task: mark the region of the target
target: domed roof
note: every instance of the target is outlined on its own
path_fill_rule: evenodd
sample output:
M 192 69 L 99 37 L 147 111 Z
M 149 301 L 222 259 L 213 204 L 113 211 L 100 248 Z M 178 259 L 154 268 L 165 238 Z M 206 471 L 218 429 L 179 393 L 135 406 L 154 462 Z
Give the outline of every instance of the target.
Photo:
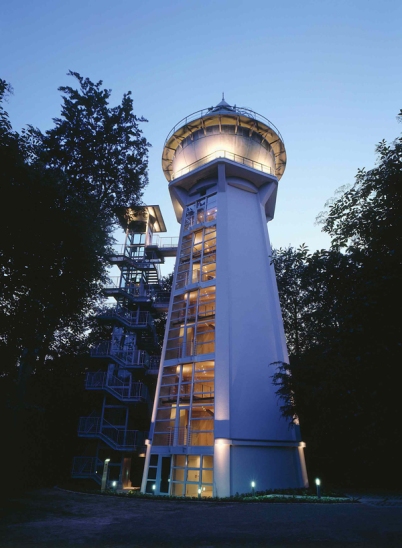
M 183 140 L 196 131 L 215 125 L 229 125 L 247 127 L 250 131 L 250 133 L 255 132 L 262 136 L 271 146 L 275 155 L 275 174 L 279 181 L 284 171 L 286 164 L 286 152 L 282 136 L 277 128 L 266 118 L 247 108 L 228 104 L 225 100 L 223 96 L 221 101 L 214 107 L 210 107 L 196 112 L 184 118 L 172 128 L 167 137 L 165 142 L 162 159 L 162 166 L 165 176 L 169 182 L 174 178 L 172 163 L 176 151 Z

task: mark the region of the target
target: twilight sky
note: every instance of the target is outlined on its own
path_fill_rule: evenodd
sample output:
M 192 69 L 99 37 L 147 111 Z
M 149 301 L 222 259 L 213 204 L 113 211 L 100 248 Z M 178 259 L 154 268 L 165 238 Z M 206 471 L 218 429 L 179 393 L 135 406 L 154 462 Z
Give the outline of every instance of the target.
M 60 85 L 75 85 L 75 81 L 65 74 L 70 69 L 112 88 L 111 106 L 118 103 L 125 91 L 133 91 L 135 112 L 150 121 L 141 128 L 152 145 L 149 166 L 150 184 L 144 196 L 145 203 L 160 204 L 170 236 L 178 235 L 178 228 L 160 164 L 164 141 L 171 128 L 186 115 L 218 103 L 224 91 L 228 103 L 253 109 L 273 122 L 284 137 L 288 158 L 287 170 L 280 182 L 275 219 L 268 226 L 274 247 L 307 243 L 311 250 L 328 246 L 328 239 L 315 224 L 315 218 L 339 186 L 353 183 L 357 168 L 375 165 L 375 146 L 381 139 L 392 140 L 401 132 L 395 118 L 402 105 L 401 89 L 402 5 L 401 0 L 304 0 L 248 0 L 166 0 L 79 0 L 11 0 L 2 2 L 0 22 L 0 76 L 12 84 L 15 92 L 6 106 L 16 131 L 29 123 L 45 131 L 60 112 Z

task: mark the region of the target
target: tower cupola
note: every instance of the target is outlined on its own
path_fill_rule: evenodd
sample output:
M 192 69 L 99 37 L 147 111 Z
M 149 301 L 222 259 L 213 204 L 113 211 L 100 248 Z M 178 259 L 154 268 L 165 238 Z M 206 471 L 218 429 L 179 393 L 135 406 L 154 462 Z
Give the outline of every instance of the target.
M 223 98 L 220 103 L 215 106 L 194 113 L 180 121 L 170 132 L 165 142 L 162 160 L 162 166 L 165 176 L 169 182 L 188 173 L 217 158 L 222 157 L 275 176 L 279 180 L 284 172 L 286 164 L 286 152 L 283 139 L 277 128 L 266 118 L 247 108 L 231 106 Z

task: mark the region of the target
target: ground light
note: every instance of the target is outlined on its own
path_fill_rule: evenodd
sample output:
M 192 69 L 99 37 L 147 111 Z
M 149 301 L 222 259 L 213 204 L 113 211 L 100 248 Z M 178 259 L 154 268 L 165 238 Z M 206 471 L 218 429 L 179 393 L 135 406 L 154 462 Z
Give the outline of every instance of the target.
M 104 492 L 106 488 L 108 475 L 108 470 L 110 459 L 111 458 L 107 458 L 104 462 L 102 478 L 101 485 L 101 492 Z
M 201 496 L 201 488 L 198 488 L 198 497 L 200 500 Z
M 153 483 L 152 488 L 153 493 L 155 496 L 155 493 L 156 485 L 154 484 Z
M 255 493 L 255 481 L 252 481 L 251 483 L 252 491 L 253 496 Z
M 321 490 L 320 492 L 321 481 L 318 477 L 317 479 L 316 477 L 315 482 L 317 490 L 317 496 L 320 500 L 321 496 Z

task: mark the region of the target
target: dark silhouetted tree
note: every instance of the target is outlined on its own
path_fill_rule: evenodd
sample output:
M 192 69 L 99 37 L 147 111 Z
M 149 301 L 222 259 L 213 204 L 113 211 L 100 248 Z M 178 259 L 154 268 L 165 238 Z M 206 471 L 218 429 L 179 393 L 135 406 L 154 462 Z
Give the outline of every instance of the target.
M 23 442 L 29 423 L 41 405 L 35 397 L 30 398 L 26 380 L 33 374 L 44 378 L 42 369 L 53 370 L 64 354 L 75 355 L 80 352 L 94 325 L 94 308 L 98 305 L 102 286 L 106 276 L 108 250 L 112 239 L 111 232 L 115 222 L 114 209 L 121 204 L 136 206 L 147 181 L 147 142 L 142 136 L 139 121 L 132 112 L 132 101 L 129 93 L 124 96 L 121 105 L 109 108 L 110 90 L 102 90 L 102 81 L 95 84 L 76 73 L 69 73 L 79 81 L 79 90 L 68 87 L 60 88 L 64 95 L 61 118 L 55 119 L 55 127 L 44 134 L 31 127 L 19 134 L 13 130 L 3 104 L 12 87 L 0 79 L 0 179 L 2 183 L 0 261 L 1 290 L 0 295 L 0 349 L 2 386 L 7 394 L 7 408 L 15 411 L 10 433 L 13 437 L 13 459 L 18 452 L 24 458 Z M 67 380 L 65 376 L 54 390 L 60 389 Z M 16 382 L 17 390 L 11 390 Z
M 321 216 L 323 228 L 332 238 L 331 248 L 309 255 L 300 250 L 278 250 L 274 257 L 290 352 L 290 364 L 285 364 L 275 377 L 285 414 L 291 421 L 295 413 L 299 416 L 313 469 L 335 481 L 345 483 L 392 484 L 397 476 L 398 462 L 393 446 L 400 436 L 397 418 L 399 412 L 398 377 L 402 343 L 398 308 L 401 273 L 401 236 L 402 142 L 400 138 L 391 145 L 382 142 L 377 146 L 378 164 L 373 170 L 359 170 L 354 185 L 336 197 Z

